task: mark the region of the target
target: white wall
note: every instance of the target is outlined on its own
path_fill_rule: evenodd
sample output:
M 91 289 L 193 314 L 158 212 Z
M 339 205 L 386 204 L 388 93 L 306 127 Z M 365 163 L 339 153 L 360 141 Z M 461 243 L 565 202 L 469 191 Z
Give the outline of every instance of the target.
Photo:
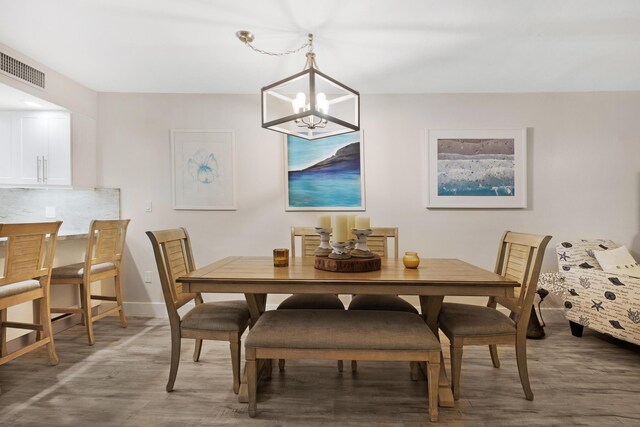
M 362 96 L 367 210 L 373 226 L 399 226 L 401 251 L 416 250 L 424 257 L 457 257 L 492 270 L 499 237 L 505 229 L 549 234 L 554 236 L 545 261 L 545 270 L 557 268 L 552 246 L 567 238 L 607 237 L 629 246 L 636 256 L 640 253 L 640 121 L 636 120 L 640 105 L 640 92 L 628 93 L 372 95 Z M 274 247 L 287 246 L 290 225 L 314 225 L 317 212 L 284 212 L 283 163 L 283 137 L 260 127 L 260 107 L 258 95 L 224 95 L 99 94 L 98 137 L 98 179 L 100 186 L 121 188 L 121 217 L 132 219 L 128 235 L 124 285 L 130 314 L 164 313 L 152 251 L 144 231 L 185 226 L 190 230 L 198 266 L 228 255 L 269 255 Z M 423 151 L 425 129 L 483 129 L 528 127 L 529 207 L 523 210 L 426 210 L 423 201 L 424 180 Z M 193 129 L 235 129 L 238 179 L 236 212 L 171 210 L 169 132 L 170 128 Z M 154 271 L 154 283 L 145 285 L 141 279 L 143 270 Z M 144 213 L 144 200 L 153 200 L 153 213 Z M 276 303 L 280 297 L 271 297 L 269 303 Z

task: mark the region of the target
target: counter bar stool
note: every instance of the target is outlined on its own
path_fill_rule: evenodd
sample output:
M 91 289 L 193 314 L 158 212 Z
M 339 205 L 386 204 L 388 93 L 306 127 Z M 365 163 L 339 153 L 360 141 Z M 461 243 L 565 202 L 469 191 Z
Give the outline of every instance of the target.
M 231 354 L 234 394 L 239 392 L 240 378 L 241 336 L 248 326 L 250 318 L 249 310 L 245 301 L 204 302 L 200 293 L 186 293 L 182 291 L 182 285 L 175 280 L 187 274 L 195 269 L 190 240 L 186 228 L 156 231 L 146 231 L 152 244 L 168 314 L 171 331 L 171 362 L 169 379 L 166 388 L 168 392 L 173 390 L 180 359 L 181 338 L 195 338 L 194 362 L 199 360 L 203 339 L 223 341 L 229 341 Z M 177 310 L 192 300 L 196 306 L 181 317 Z
M 48 223 L 0 224 L 0 238 L 7 238 L 6 243 L 4 267 L 0 280 L 0 365 L 46 344 L 51 365 L 57 365 L 59 360 L 55 348 L 49 311 L 50 282 L 52 265 L 55 252 L 57 234 L 62 222 L 58 221 Z M 7 348 L 7 328 L 15 328 L 33 330 L 37 331 L 36 341 L 8 355 Z M 24 303 L 29 301 L 33 303 L 34 324 L 7 321 L 7 308 Z
M 89 346 L 95 343 L 93 327 L 93 322 L 111 314 L 119 313 L 121 327 L 127 327 L 127 322 L 123 308 L 120 278 L 121 262 L 127 228 L 130 220 L 93 220 L 90 226 L 87 248 L 84 262 L 54 268 L 52 272 L 51 285 L 78 285 L 80 289 L 80 308 L 51 308 L 51 313 L 60 313 L 81 314 L 87 332 Z M 109 278 L 114 278 L 115 296 L 91 295 L 91 284 Z M 117 305 L 96 315 L 92 315 L 92 300 L 98 300 L 115 302 Z

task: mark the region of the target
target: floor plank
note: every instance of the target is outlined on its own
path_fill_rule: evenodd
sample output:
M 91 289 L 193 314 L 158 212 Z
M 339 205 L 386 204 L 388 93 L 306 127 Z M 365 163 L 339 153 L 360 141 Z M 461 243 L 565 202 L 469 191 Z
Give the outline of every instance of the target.
M 427 426 L 426 382 L 409 380 L 409 364 L 360 362 L 355 376 L 347 369 L 339 374 L 334 362 L 288 361 L 286 371 L 279 374 L 276 363 L 272 379 L 259 388 L 258 417 L 250 420 L 245 404 L 239 404 L 232 390 L 228 343 L 205 342 L 200 363 L 191 362 L 192 342 L 184 339 L 182 357 L 174 392 L 165 393 L 169 362 L 169 328 L 167 320 L 130 317 L 128 329 L 119 328 L 115 317 L 96 322 L 96 345 L 87 347 L 82 327 L 78 326 L 55 336 L 61 362 L 51 368 L 44 348 L 0 366 L 0 426 L 72 425 L 123 426 L 205 425 L 306 426 Z M 501 369 L 493 369 L 487 348 L 464 348 L 461 397 L 454 408 L 440 408 L 440 424 L 451 426 L 556 426 L 577 425 L 592 426 L 639 425 L 640 421 L 638 367 L 640 348 L 588 330 L 579 339 L 570 335 L 568 324 L 558 311 L 545 311 L 547 339 L 528 341 L 530 374 L 535 401 L 527 401 L 520 385 L 513 350 L 500 347 Z M 445 356 L 448 370 L 448 351 L 445 347 Z

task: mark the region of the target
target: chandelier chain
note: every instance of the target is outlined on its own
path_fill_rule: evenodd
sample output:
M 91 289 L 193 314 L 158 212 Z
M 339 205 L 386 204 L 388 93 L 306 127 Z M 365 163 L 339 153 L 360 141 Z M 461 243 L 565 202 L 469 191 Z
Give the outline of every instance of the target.
M 309 33 L 308 39 L 305 43 L 298 48 L 281 52 L 272 52 L 263 50 L 256 47 L 252 45 L 250 41 L 243 41 L 243 43 L 254 51 L 263 54 L 271 56 L 283 56 L 296 53 L 308 47 L 309 52 L 313 51 L 313 35 Z

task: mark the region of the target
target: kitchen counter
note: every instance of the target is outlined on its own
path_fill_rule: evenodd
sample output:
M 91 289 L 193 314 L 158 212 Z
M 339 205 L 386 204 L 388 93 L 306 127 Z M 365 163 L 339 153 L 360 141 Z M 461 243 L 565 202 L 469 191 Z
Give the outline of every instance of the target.
M 85 239 L 89 236 L 88 235 L 87 233 L 83 233 L 79 234 L 70 234 L 58 235 L 57 237 L 57 241 L 74 240 Z M 0 241 L 0 247 L 5 247 L 6 245 L 6 238 L 1 238 Z

